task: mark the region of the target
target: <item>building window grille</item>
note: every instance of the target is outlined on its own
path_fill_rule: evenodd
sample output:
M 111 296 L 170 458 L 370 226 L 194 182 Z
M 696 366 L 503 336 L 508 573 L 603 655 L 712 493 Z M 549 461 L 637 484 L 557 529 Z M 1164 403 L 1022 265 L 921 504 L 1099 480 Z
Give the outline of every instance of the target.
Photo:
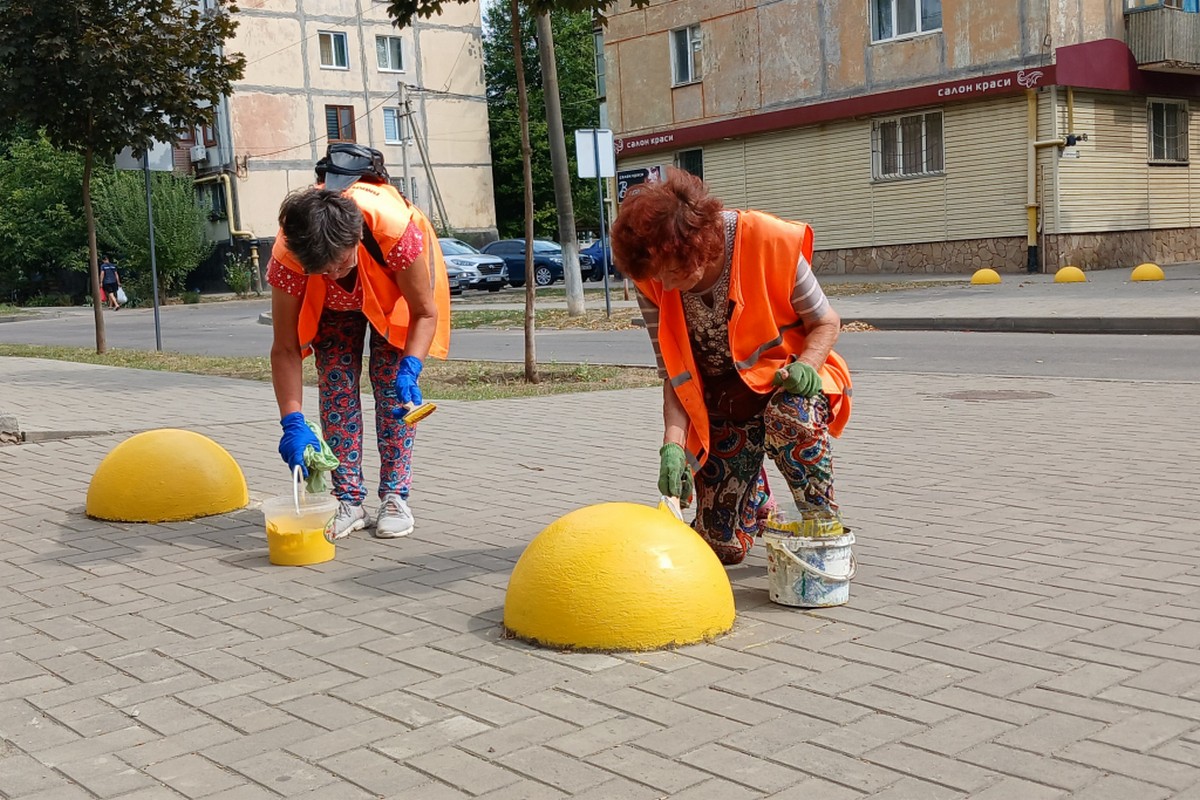
M 325 111 L 327 130 L 327 137 L 330 142 L 341 141 L 353 143 L 356 139 L 355 129 L 354 110 L 352 106 L 326 105 Z
M 321 68 L 340 69 L 349 69 L 347 38 L 344 32 L 319 32 L 318 37 L 319 41 L 320 61 Z
M 386 144 L 404 144 L 407 140 L 404 112 L 398 108 L 385 108 L 383 112 L 384 116 L 384 135 Z
M 872 28 L 872 40 L 876 42 L 907 37 L 942 29 L 941 0 L 871 0 Z
M 693 149 L 678 152 L 675 157 L 675 166 L 703 180 L 704 176 L 703 161 L 703 149 Z
M 1149 159 L 1152 164 L 1188 164 L 1188 108 L 1186 103 L 1177 101 L 1151 101 L 1148 105 L 1148 117 Z
M 700 81 L 702 76 L 701 65 L 702 43 L 699 25 L 685 27 L 670 31 L 673 86 L 683 85 Z
M 606 65 L 604 51 L 604 38 L 602 30 L 597 30 L 593 33 L 595 57 L 596 83 L 597 96 L 602 102 L 606 97 L 606 86 L 605 82 L 606 74 Z
M 874 176 L 877 180 L 944 173 L 943 115 L 939 110 L 878 120 L 873 125 Z
M 395 188 L 413 204 L 417 204 L 417 183 L 415 177 L 410 179 L 407 188 L 404 177 L 394 177 L 390 179 L 391 185 Z
M 392 36 L 376 36 L 376 43 L 377 61 L 379 70 L 387 72 L 404 72 L 402 38 Z

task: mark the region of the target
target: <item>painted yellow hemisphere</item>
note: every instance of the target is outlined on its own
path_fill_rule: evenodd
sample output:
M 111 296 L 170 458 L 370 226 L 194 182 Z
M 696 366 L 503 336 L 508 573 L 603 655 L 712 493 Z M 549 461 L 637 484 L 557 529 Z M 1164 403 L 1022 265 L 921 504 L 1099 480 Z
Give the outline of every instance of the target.
M 517 563 L 510 578 L 504 610 L 504 625 L 516 636 L 544 646 L 607 651 L 648 650 L 710 639 L 729 630 L 736 616 L 731 585 L 717 557 L 692 528 L 665 511 L 631 503 L 608 503 L 584 507 L 559 518 L 531 541 Z
M 970 282 L 974 285 L 989 285 L 1001 283 L 1001 278 L 999 274 L 996 270 L 989 268 L 983 268 L 978 270 L 973 274 Z
M 1133 269 L 1130 276 L 1132 281 L 1160 281 L 1164 279 L 1164 272 L 1157 264 L 1151 263 L 1143 263 Z
M 190 431 L 175 429 L 156 429 L 135 435 L 113 448 L 96 469 L 88 489 L 86 504 L 87 515 L 98 519 L 135 522 L 159 522 L 183 520 L 227 512 L 246 506 L 249 498 L 246 481 L 240 467 L 228 452 L 211 439 Z
M 1064 266 L 1056 272 L 1054 282 L 1059 283 L 1087 282 L 1086 274 L 1079 268 L 1074 266 Z

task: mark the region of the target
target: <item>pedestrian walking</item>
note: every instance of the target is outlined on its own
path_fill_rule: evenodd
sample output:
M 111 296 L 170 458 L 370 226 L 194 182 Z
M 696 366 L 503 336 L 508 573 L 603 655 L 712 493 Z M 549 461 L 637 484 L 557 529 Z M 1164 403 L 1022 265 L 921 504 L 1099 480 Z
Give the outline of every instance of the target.
M 289 194 L 279 210 L 280 227 L 266 275 L 272 290 L 273 345 L 271 351 L 272 375 L 283 431 L 279 452 L 288 465 L 306 471 L 305 450 L 322 448 L 302 413 L 302 359 L 313 352 L 319 381 L 320 419 L 324 438 L 341 464 L 332 472 L 333 495 L 340 501 L 333 532 L 338 539 L 372 524 L 377 538 L 403 537 L 415 528 L 409 504 L 415 428 L 402 420 L 405 411 L 423 403 L 418 380 L 427 356 L 447 357 L 449 341 L 449 289 L 445 266 L 431 222 L 388 183 L 381 153 L 368 147 L 338 144 L 318 165 L 318 185 Z M 376 436 L 381 460 L 378 494 L 382 505 L 373 521 L 362 506 L 367 494 L 362 473 L 363 427 L 360 391 L 364 342 L 369 337 L 369 377 L 375 397 Z
M 726 210 L 701 180 L 681 170 L 669 169 L 664 181 L 641 184 L 626 197 L 612 228 L 611 245 L 617 262 L 637 286 L 639 302 L 664 383 L 664 433 L 660 456 L 659 491 L 697 505 L 693 525 L 725 564 L 739 564 L 750 550 L 771 499 L 762 467 L 765 453 L 775 460 L 798 506 L 836 509 L 830 436 L 840 435 L 850 415 L 851 380 L 846 364 L 833 350 L 841 324 L 812 271 L 813 235 L 809 226 L 755 211 Z
M 116 264 L 111 261 L 109 257 L 104 256 L 99 266 L 102 289 L 111 309 L 118 310 L 121 306 L 118 296 L 121 286 L 120 276 Z

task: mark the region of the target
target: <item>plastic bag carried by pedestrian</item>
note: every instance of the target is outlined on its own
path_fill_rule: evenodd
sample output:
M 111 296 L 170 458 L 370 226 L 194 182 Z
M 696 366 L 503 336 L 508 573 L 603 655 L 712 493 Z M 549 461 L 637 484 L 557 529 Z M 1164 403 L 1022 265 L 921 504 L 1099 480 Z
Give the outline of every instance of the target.
M 128 302 L 128 297 L 124 289 L 119 286 L 116 291 L 116 298 L 118 303 L 123 305 Z

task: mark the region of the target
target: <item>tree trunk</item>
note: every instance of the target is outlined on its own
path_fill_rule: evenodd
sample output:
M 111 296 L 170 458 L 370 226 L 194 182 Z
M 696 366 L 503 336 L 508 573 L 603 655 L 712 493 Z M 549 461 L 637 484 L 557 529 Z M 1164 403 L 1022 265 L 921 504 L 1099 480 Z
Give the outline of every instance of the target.
M 535 276 L 533 272 L 533 244 L 534 238 L 532 160 L 528 100 L 522 54 L 523 44 L 521 32 L 519 0 L 510 0 L 511 18 L 511 36 L 514 48 L 515 70 L 517 83 L 523 167 L 525 217 L 525 286 L 526 292 L 524 325 L 525 341 L 525 378 L 528 383 L 539 383 L 536 357 L 535 334 Z
M 82 185 L 83 191 L 83 202 L 87 231 L 89 254 L 89 273 L 95 323 L 96 341 L 96 352 L 101 355 L 107 350 L 103 303 L 100 298 L 101 285 L 98 264 L 98 250 L 96 224 L 91 195 L 91 182 L 94 164 L 94 154 L 90 146 L 86 151 Z
M 563 125 L 557 68 L 550 12 L 537 14 L 536 24 L 553 176 L 560 243 L 563 250 L 564 282 L 566 287 L 568 316 L 580 316 L 585 312 L 582 279 L 579 263 L 579 251 L 575 225 L 569 168 Z

